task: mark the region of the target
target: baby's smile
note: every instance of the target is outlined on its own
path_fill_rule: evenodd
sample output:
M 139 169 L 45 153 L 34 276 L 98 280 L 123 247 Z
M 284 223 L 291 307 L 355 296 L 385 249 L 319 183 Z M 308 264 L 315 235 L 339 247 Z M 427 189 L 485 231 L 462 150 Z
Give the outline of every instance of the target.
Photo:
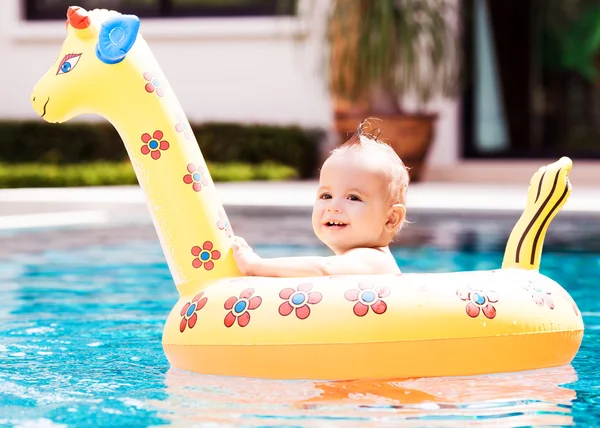
M 327 228 L 336 230 L 339 229 L 345 228 L 347 225 L 346 223 L 337 221 L 328 221 L 323 224 L 327 227 Z

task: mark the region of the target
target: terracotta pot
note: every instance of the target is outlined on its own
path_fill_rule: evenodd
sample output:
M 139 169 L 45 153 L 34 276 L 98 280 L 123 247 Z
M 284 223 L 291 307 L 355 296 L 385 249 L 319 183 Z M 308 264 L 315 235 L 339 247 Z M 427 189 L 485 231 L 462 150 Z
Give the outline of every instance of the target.
M 382 130 L 381 138 L 393 147 L 396 152 L 408 168 L 412 182 L 420 181 L 421 176 L 429 149 L 433 140 L 435 124 L 437 114 L 425 115 L 409 115 L 402 114 L 390 116 L 376 116 L 383 121 L 372 125 Z M 351 137 L 359 124 L 368 114 L 335 113 L 335 127 L 339 136 L 340 144 Z

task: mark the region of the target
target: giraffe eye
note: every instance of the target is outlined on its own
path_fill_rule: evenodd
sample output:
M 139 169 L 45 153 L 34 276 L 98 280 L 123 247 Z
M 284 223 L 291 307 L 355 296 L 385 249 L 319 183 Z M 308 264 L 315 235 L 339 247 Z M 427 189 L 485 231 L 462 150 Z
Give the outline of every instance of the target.
M 62 60 L 59 66 L 57 71 L 57 75 L 67 73 L 73 70 L 77 64 L 82 54 L 67 54 Z

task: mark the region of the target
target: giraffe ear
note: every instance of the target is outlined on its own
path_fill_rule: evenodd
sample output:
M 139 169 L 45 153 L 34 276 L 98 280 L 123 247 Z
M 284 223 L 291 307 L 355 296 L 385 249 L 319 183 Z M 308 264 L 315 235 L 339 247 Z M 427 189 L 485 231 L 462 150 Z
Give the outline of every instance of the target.
M 121 62 L 134 44 L 139 30 L 140 24 L 139 17 L 132 15 L 123 15 L 109 19 L 101 25 L 96 48 L 96 56 L 103 62 L 107 64 L 115 64 Z

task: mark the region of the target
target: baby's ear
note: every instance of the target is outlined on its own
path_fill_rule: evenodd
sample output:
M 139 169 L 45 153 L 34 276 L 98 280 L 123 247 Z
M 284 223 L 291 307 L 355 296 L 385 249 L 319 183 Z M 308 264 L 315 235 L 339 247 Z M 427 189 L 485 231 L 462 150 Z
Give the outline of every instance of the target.
M 395 233 L 403 223 L 405 219 L 406 213 L 406 207 L 402 204 L 394 204 L 390 209 L 386 222 L 385 227 L 388 232 Z

